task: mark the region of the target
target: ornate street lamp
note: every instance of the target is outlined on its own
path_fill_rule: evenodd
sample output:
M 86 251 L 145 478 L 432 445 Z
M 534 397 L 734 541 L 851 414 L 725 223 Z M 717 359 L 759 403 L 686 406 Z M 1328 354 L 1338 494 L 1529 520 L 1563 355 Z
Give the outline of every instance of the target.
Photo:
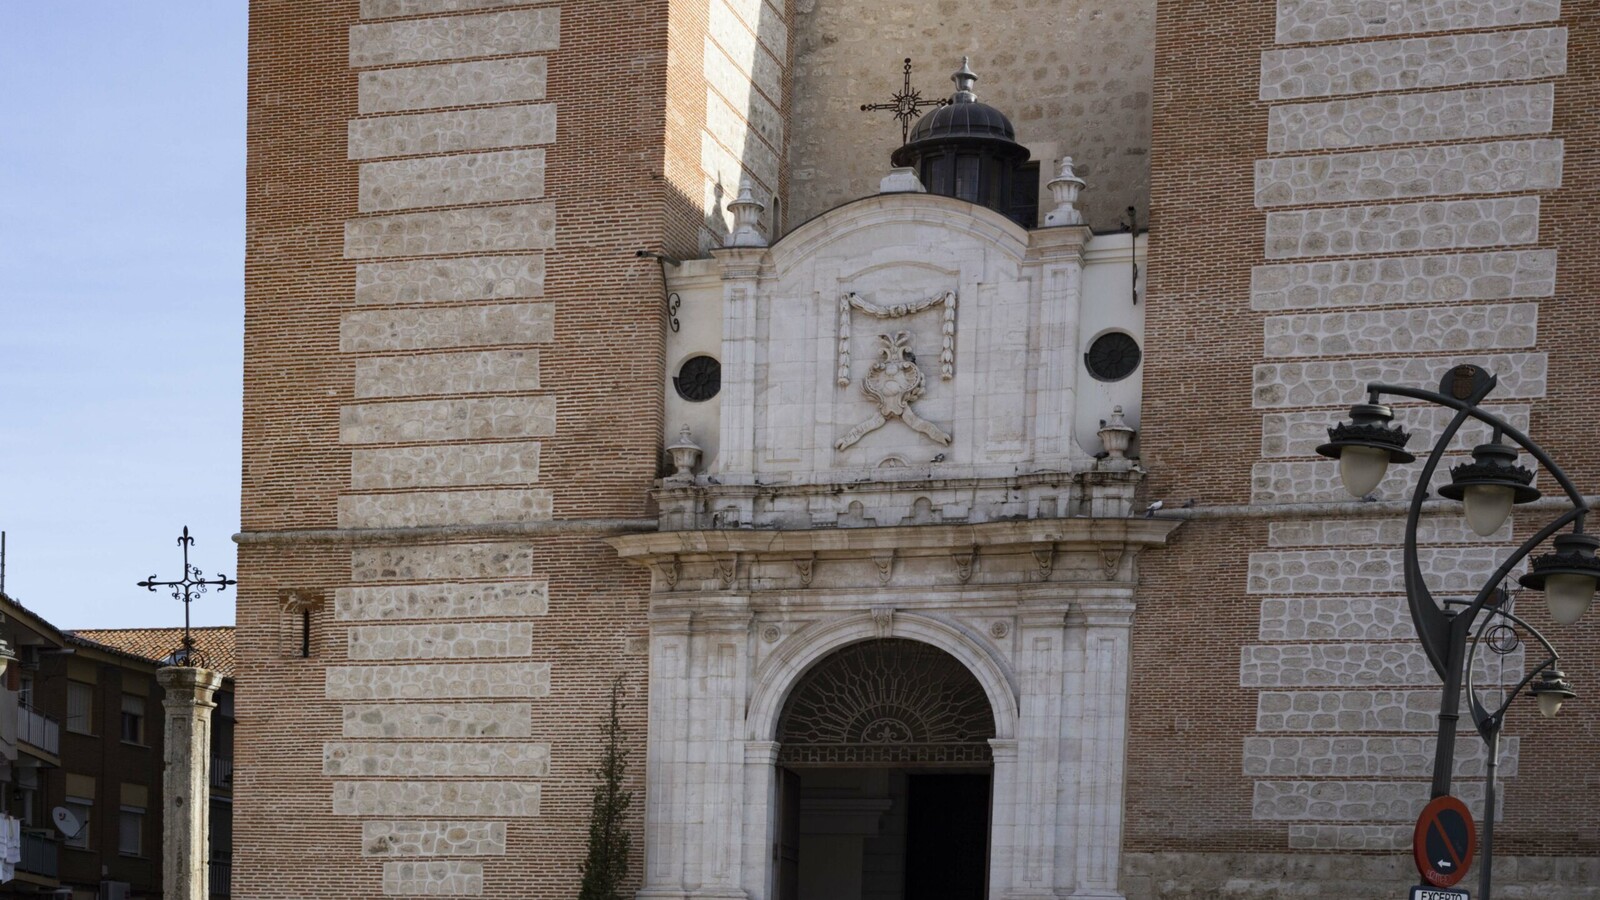
M 1403 573 L 1408 605 L 1423 650 L 1443 682 L 1432 790 L 1432 797 L 1448 796 L 1454 764 L 1456 726 L 1464 679 L 1474 723 L 1488 750 L 1480 887 L 1481 900 L 1491 898 L 1495 781 L 1501 724 L 1511 704 L 1526 688 L 1546 717 L 1553 717 L 1575 693 L 1558 666 L 1559 654 L 1544 636 L 1513 612 L 1510 596 L 1502 587 L 1514 568 L 1552 536 L 1555 551 L 1535 558 L 1519 582 L 1526 589 L 1545 592 L 1552 618 L 1561 625 L 1576 622 L 1590 606 L 1600 577 L 1600 540 L 1582 531 L 1589 506 L 1563 470 L 1530 437 L 1479 405 L 1497 384 L 1497 378 L 1478 366 L 1460 365 L 1447 372 L 1438 392 L 1378 383 L 1368 384 L 1368 402 L 1351 407 L 1351 421 L 1328 428 L 1330 442 L 1317 447 L 1318 454 L 1339 460 L 1343 484 L 1352 495 L 1364 498 L 1380 483 L 1389 465 L 1416 459 L 1403 448 L 1411 436 L 1393 421 L 1393 408 L 1380 402 L 1384 395 L 1420 400 L 1456 411 L 1436 439 L 1412 494 L 1404 531 Z M 1429 485 L 1455 435 L 1470 418 L 1490 426 L 1492 440 L 1473 449 L 1473 461 L 1452 468 L 1450 484 L 1439 488 L 1439 495 L 1462 503 L 1469 527 L 1483 537 L 1499 531 L 1513 506 L 1539 499 L 1531 470 L 1517 464 L 1518 448 L 1528 453 L 1559 485 L 1572 507 L 1527 539 L 1492 573 L 1472 600 L 1435 601 L 1425 582 L 1418 557 L 1417 530 Z M 1546 658 L 1531 669 L 1493 711 L 1481 703 L 1472 681 L 1472 665 L 1480 646 L 1507 655 L 1523 644 L 1524 633 L 1542 648 Z

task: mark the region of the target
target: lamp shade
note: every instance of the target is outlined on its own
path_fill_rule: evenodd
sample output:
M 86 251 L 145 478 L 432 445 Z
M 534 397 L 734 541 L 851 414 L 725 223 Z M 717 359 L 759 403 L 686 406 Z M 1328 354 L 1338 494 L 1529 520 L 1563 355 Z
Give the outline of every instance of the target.
M 1597 584 L 1600 580 L 1600 559 L 1596 559 L 1595 550 L 1600 547 L 1600 540 L 1588 534 L 1566 534 L 1555 537 L 1555 551 L 1535 558 L 1528 572 L 1519 578 L 1519 583 L 1526 588 L 1544 592 L 1552 619 L 1559 624 L 1572 624 L 1582 617 L 1592 602 Z
M 1543 671 L 1530 687 L 1530 692 L 1538 703 L 1541 715 L 1547 718 L 1554 718 L 1557 714 L 1565 701 L 1577 696 L 1561 670 L 1550 668 Z
M 1328 427 L 1329 442 L 1316 447 L 1316 452 L 1323 456 L 1339 460 L 1341 477 L 1347 491 L 1357 497 L 1364 497 L 1373 491 L 1381 481 L 1390 463 L 1408 463 L 1416 458 L 1403 449 L 1411 435 L 1398 426 L 1390 424 L 1393 418 L 1392 408 L 1382 404 L 1356 404 L 1350 409 L 1351 422 Z

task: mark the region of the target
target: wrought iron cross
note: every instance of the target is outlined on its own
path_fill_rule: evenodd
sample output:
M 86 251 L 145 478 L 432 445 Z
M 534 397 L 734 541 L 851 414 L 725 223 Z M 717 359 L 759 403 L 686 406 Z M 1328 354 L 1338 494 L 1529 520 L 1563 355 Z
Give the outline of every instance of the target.
M 920 91 L 912 89 L 910 80 L 912 61 L 907 57 L 904 61 L 904 80 L 902 90 L 891 95 L 891 103 L 861 104 L 861 111 L 893 110 L 893 116 L 902 126 L 902 145 L 907 141 L 911 121 L 920 116 L 922 107 L 948 105 L 949 99 L 922 99 Z
M 136 584 L 153 592 L 159 587 L 170 587 L 172 598 L 183 601 L 185 620 L 182 647 L 174 653 L 174 663 L 187 666 L 200 666 L 205 663 L 194 647 L 194 642 L 190 632 L 190 618 L 189 603 L 199 595 L 206 593 L 208 586 L 215 586 L 221 591 L 238 582 L 219 573 L 214 580 L 205 579 L 201 569 L 189 563 L 189 549 L 195 542 L 185 525 L 177 541 L 183 552 L 184 578 L 176 581 L 157 581 L 155 574 Z

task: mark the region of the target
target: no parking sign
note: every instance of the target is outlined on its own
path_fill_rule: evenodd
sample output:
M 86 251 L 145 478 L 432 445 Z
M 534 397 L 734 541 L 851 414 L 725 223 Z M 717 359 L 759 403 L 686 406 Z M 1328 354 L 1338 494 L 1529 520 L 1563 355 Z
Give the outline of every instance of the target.
M 1469 811 L 1459 799 L 1451 796 L 1441 796 L 1432 800 L 1419 816 L 1414 833 L 1414 856 L 1419 872 L 1426 884 L 1447 888 L 1461 880 L 1470 865 L 1475 846 L 1475 826 Z

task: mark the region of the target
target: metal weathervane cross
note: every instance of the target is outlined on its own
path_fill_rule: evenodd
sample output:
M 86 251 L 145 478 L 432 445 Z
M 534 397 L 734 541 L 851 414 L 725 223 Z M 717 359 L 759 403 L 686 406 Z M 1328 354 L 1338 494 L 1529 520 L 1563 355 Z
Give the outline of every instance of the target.
M 190 632 L 190 619 L 189 604 L 198 596 L 206 593 L 209 586 L 215 586 L 221 591 L 238 582 L 218 573 L 215 579 L 204 579 L 202 569 L 189 563 L 189 549 L 195 542 L 185 525 L 177 541 L 183 552 L 184 578 L 176 581 L 157 581 L 155 574 L 136 584 L 153 592 L 159 587 L 170 587 L 172 598 L 183 601 L 185 619 L 182 646 L 174 655 L 174 662 L 179 665 L 198 666 L 204 662 L 194 648 L 194 642 Z
M 910 122 L 921 115 L 921 108 L 930 106 L 937 107 L 947 105 L 950 101 L 946 99 L 922 99 L 920 91 L 912 89 L 910 80 L 912 61 L 907 57 L 904 61 L 904 80 L 902 90 L 891 95 L 891 102 L 886 103 L 864 104 L 859 108 L 863 111 L 892 110 L 893 116 L 902 126 L 902 144 L 906 143 L 909 133 Z

